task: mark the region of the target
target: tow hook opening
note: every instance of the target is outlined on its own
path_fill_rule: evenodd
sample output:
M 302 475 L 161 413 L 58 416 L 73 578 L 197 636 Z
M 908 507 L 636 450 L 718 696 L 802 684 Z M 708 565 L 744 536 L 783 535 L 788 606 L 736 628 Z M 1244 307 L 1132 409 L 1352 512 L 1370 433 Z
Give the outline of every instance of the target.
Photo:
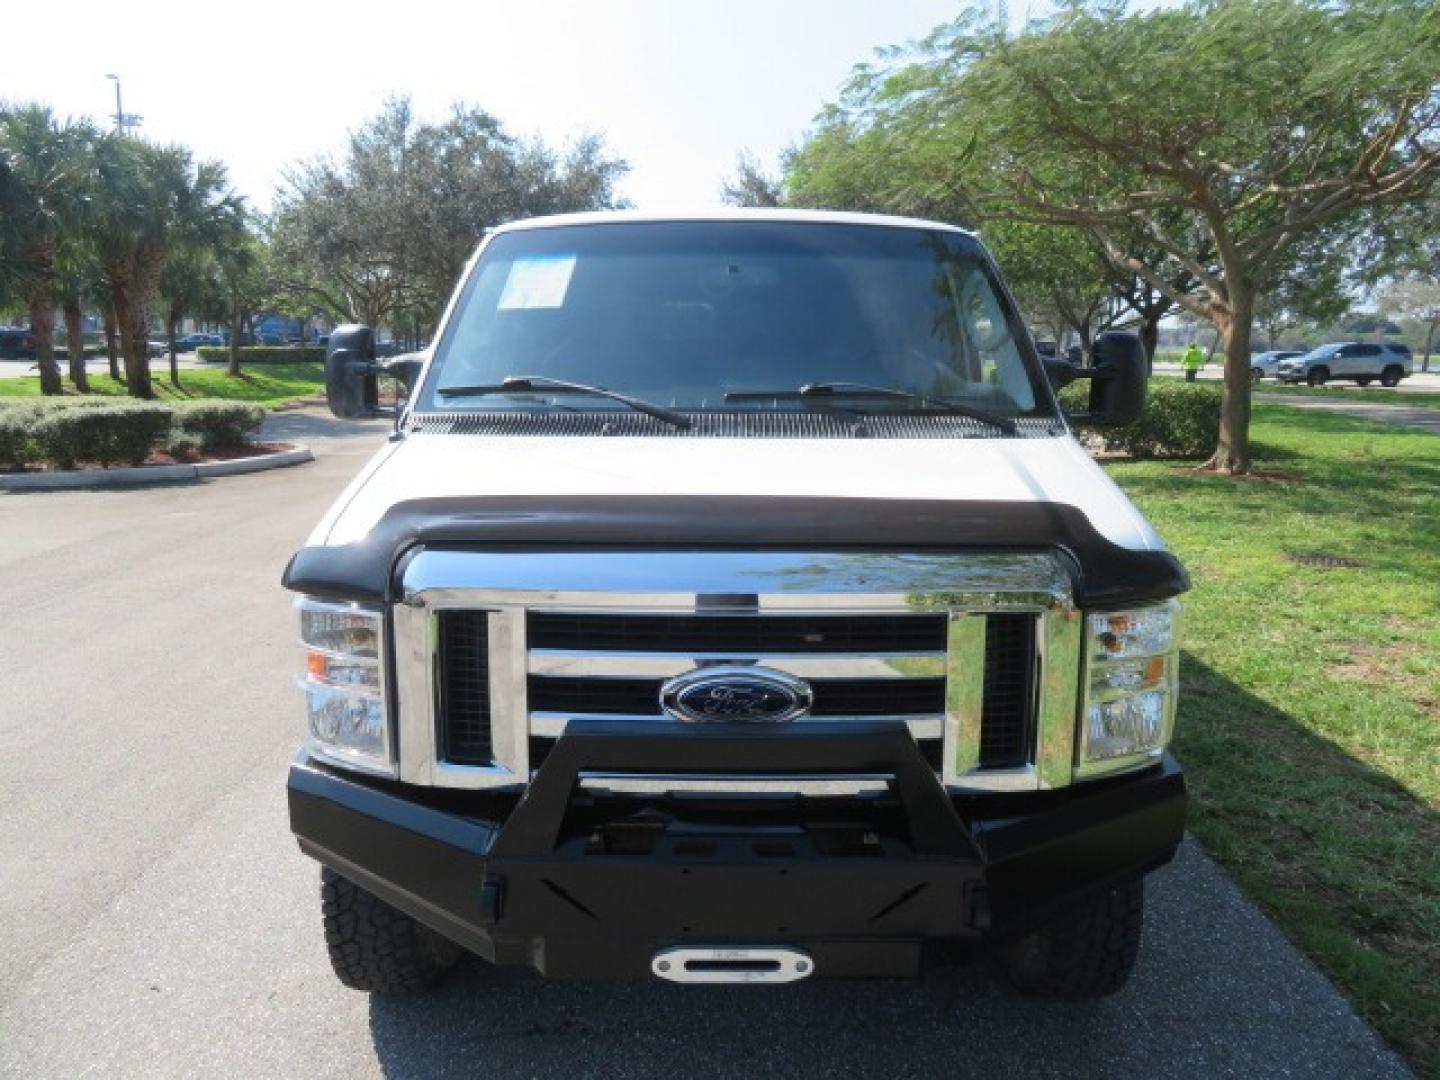
M 806 978 L 813 974 L 815 966 L 810 956 L 801 949 L 786 947 L 763 947 L 749 948 L 723 947 L 709 948 L 684 947 L 661 950 L 652 960 L 652 970 L 655 975 L 667 981 L 698 984 L 743 983 L 787 983 Z

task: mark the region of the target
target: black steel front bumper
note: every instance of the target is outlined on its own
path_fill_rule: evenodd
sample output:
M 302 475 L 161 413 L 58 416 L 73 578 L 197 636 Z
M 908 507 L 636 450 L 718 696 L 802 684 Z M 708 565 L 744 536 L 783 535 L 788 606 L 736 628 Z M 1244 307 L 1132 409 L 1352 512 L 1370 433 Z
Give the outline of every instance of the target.
M 361 779 L 302 757 L 291 766 L 288 788 L 291 823 L 303 851 L 492 962 L 530 964 L 551 975 L 648 975 L 653 954 L 669 945 L 793 946 L 811 954 L 818 974 L 906 975 L 916 972 L 923 957 L 985 934 L 1016 933 L 1080 894 L 1168 862 L 1183 835 L 1184 781 L 1173 759 L 1122 779 L 1051 792 L 957 798 L 947 794 L 902 723 L 878 722 L 773 727 L 604 724 L 562 737 L 540 767 L 525 795 L 506 812 L 490 797 Z M 581 774 L 875 774 L 891 778 L 890 795 L 877 800 L 608 798 L 579 793 Z

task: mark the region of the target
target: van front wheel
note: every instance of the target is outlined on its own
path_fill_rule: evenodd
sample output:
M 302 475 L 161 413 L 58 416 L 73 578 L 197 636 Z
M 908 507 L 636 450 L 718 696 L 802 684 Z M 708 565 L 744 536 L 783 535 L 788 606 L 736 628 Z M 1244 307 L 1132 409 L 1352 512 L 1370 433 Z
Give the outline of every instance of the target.
M 1128 980 L 1138 953 L 1143 923 L 1143 881 L 1135 877 L 1081 901 L 1046 925 L 999 947 L 998 960 L 1009 981 L 1022 993 L 1051 998 L 1083 999 L 1105 997 L 1122 989 Z
M 389 994 L 413 993 L 436 986 L 449 972 L 463 953 L 461 947 L 328 868 L 322 868 L 321 888 L 322 912 L 326 943 L 334 973 L 344 985 L 360 991 Z

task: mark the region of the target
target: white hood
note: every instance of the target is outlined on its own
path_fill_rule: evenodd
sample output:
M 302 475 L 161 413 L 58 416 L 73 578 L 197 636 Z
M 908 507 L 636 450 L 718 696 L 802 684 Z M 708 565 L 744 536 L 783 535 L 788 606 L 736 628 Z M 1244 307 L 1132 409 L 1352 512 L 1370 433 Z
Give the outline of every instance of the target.
M 606 494 L 666 494 L 974 500 L 1064 503 L 1082 510 L 1097 531 L 1120 547 L 1163 550 L 1160 539 L 1122 493 L 1071 437 L 988 439 L 886 439 L 882 440 L 477 436 L 449 434 L 413 434 L 382 449 L 342 495 L 310 538 L 310 545 L 351 543 L 363 537 L 393 504 L 410 499 L 515 495 L 552 496 L 562 504 L 567 496 Z

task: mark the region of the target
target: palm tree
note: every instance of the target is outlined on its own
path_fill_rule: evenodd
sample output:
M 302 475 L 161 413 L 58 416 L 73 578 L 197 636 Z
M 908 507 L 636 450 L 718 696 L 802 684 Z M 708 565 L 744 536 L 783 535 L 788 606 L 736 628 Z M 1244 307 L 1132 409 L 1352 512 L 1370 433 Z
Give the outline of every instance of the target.
M 94 183 L 90 152 L 96 133 L 88 121 L 57 121 L 49 108 L 31 104 L 0 110 L 0 155 L 7 177 L 0 194 L 3 199 L 7 289 L 25 300 L 35 341 L 42 393 L 61 394 L 64 386 L 54 356 L 55 289 L 65 247 L 82 233 Z
M 193 163 L 189 151 L 180 147 L 162 147 L 124 136 L 108 135 L 100 143 L 101 205 L 96 245 L 119 330 L 128 390 L 132 396 L 147 398 L 153 396 L 147 349 L 148 309 L 169 259 L 176 250 L 222 243 L 243 231 L 243 200 L 229 190 L 224 165 L 214 162 Z
M 88 305 L 100 301 L 103 292 L 99 268 L 93 248 L 87 243 L 76 240 L 66 244 L 59 262 L 56 289 L 66 328 L 67 350 L 69 376 L 76 389 L 84 393 L 90 392 L 82 334 L 84 308 Z

